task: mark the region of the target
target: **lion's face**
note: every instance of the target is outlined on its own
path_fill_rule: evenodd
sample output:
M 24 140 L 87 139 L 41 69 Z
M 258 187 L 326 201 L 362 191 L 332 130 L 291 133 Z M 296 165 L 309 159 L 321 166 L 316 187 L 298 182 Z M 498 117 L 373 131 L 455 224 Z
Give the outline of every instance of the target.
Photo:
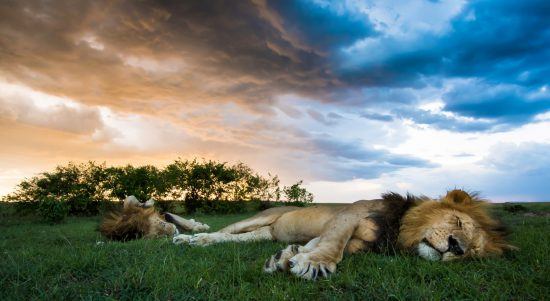
M 428 200 L 411 209 L 404 216 L 399 237 L 399 242 L 403 247 L 416 251 L 419 256 L 428 260 L 437 261 L 446 261 L 466 257 L 485 256 L 491 254 L 500 254 L 505 248 L 513 248 L 504 242 L 502 229 L 499 223 L 489 217 L 482 206 L 483 203 L 461 190 L 453 190 L 439 201 Z
M 471 256 L 484 253 L 485 245 L 487 242 L 487 236 L 485 232 L 474 219 L 467 214 L 450 209 L 441 209 L 433 212 L 437 214 L 431 220 L 427 220 L 422 234 L 422 238 L 418 244 L 417 249 L 418 254 L 422 257 L 429 260 L 440 260 L 444 261 L 459 258 L 465 256 Z

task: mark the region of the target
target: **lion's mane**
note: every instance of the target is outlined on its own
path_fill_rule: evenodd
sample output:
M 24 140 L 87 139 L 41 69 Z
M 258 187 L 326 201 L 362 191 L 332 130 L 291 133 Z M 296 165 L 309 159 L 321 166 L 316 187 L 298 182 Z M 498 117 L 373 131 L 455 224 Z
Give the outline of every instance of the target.
M 100 226 L 100 232 L 106 237 L 113 240 L 125 241 L 142 238 L 147 235 L 150 229 L 150 218 L 154 215 L 158 214 L 154 208 L 143 208 L 130 206 L 125 208 L 120 212 L 112 212 L 107 215 Z

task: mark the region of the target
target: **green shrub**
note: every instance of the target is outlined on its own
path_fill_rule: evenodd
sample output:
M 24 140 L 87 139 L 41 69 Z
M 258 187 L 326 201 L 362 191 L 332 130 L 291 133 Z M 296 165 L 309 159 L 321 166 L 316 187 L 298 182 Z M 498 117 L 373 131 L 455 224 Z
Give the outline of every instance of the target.
M 161 199 L 181 199 L 185 194 L 185 202 L 177 203 L 168 202 L 157 204 L 158 209 L 179 214 L 210 213 L 237 213 L 267 209 L 274 206 L 288 205 L 303 206 L 313 201 L 313 195 L 300 185 L 304 182 L 300 181 L 283 189 L 288 203 L 279 203 L 281 192 L 279 177 L 270 174 L 266 177 L 258 174 L 249 167 L 241 163 L 231 165 L 225 162 L 189 160 L 178 160 L 161 169 L 150 165 L 135 167 L 129 165 L 121 167 L 107 167 L 105 163 L 99 164 L 92 161 L 80 164 L 70 163 L 64 166 L 58 166 L 52 171 L 42 173 L 19 183 L 14 192 L 1 199 L 6 201 L 15 202 L 18 213 L 32 213 L 53 210 L 54 205 L 37 201 L 63 198 L 63 205 L 70 215 L 87 216 L 97 215 L 105 210 L 104 206 L 111 206 L 106 201 L 118 199 L 122 200 L 131 194 L 143 201 L 150 198 Z
M 14 206 L 16 214 L 23 215 L 32 214 L 37 213 L 40 202 L 38 201 L 17 201 L 19 202 L 14 202 Z
M 56 199 L 52 197 L 47 197 L 39 201 L 38 210 L 39 215 L 47 222 L 53 224 L 62 222 L 67 216 L 69 212 L 69 207 L 66 201 L 61 199 Z
M 101 202 L 99 201 L 92 200 L 84 196 L 74 196 L 66 200 L 70 215 L 85 216 L 91 216 L 99 214 L 100 210 L 100 206 Z
M 224 214 L 243 213 L 249 211 L 253 211 L 257 210 L 257 206 L 251 205 L 253 206 L 248 205 L 254 201 L 234 201 L 214 200 L 210 200 L 187 198 L 184 204 L 187 214 L 199 213 L 210 214 Z
M 246 202 L 242 201 L 221 201 L 215 200 L 213 201 L 209 201 L 205 203 L 204 208 L 205 213 L 217 213 L 221 214 L 240 213 L 246 212 L 247 210 Z
M 312 203 L 314 199 L 314 197 L 312 193 L 309 192 L 304 188 L 300 186 L 303 184 L 303 181 L 298 181 L 298 182 L 290 186 L 285 186 L 283 189 L 284 194 L 287 199 L 287 201 L 295 203 L 304 203 L 304 205 L 300 205 L 303 206 L 307 203 Z
M 176 200 L 155 200 L 155 206 L 158 211 L 163 212 L 169 212 L 174 214 L 181 215 L 186 213 L 185 203 L 184 201 Z
M 304 207 L 309 205 L 311 203 L 300 201 L 289 201 L 285 202 L 281 201 L 261 201 L 259 200 L 243 201 L 208 200 L 187 198 L 184 202 L 174 201 L 160 201 L 156 203 L 158 208 L 162 211 L 167 211 L 173 213 L 180 214 L 184 213 L 189 214 L 201 213 L 206 214 L 231 214 L 238 213 L 262 211 L 270 208 L 284 206 L 289 206 Z M 177 208 L 179 204 L 183 205 L 185 212 L 178 212 Z
M 309 202 L 297 201 L 285 201 L 287 202 L 281 201 L 274 202 L 272 201 L 262 201 L 258 203 L 258 205 L 251 211 L 262 211 L 271 208 L 285 206 L 307 207 L 310 203 Z
M 527 212 L 528 210 L 525 206 L 518 204 L 505 203 L 503 209 L 504 210 L 510 213 L 514 214 L 523 212 Z
M 278 202 L 283 204 L 281 205 L 283 206 L 289 206 L 304 207 L 308 206 L 311 202 L 299 201 L 292 201 L 288 202 Z
M 203 212 L 204 213 L 203 209 L 205 201 L 197 198 L 186 197 L 184 205 L 187 214 L 191 214 L 199 212 Z
M 97 204 L 97 209 L 99 214 L 102 215 L 106 214 L 106 213 L 114 211 L 119 210 L 120 207 L 122 202 L 118 201 L 98 201 Z

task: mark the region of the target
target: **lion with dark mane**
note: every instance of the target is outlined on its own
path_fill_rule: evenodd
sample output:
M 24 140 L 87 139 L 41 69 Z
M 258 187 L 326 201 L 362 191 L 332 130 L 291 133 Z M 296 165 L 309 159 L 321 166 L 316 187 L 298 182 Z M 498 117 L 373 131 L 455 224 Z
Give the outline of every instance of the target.
M 164 236 L 171 236 L 179 234 L 179 231 L 205 231 L 209 229 L 209 226 L 196 221 L 192 219 L 188 220 L 168 212 L 161 214 L 154 207 L 154 201 L 151 199 L 144 203 L 139 202 L 134 196 L 130 196 L 125 199 L 121 212 L 112 212 L 107 215 L 100 226 L 100 232 L 107 238 L 114 240 L 124 241 L 141 238 L 154 238 Z
M 328 276 L 336 270 L 336 265 L 342 260 L 344 253 L 352 254 L 361 251 L 378 251 L 392 249 L 400 249 L 412 252 L 428 260 L 445 261 L 470 257 L 482 257 L 502 254 L 506 249 L 515 249 L 505 241 L 506 232 L 499 222 L 488 215 L 485 203 L 475 194 L 470 194 L 462 190 L 452 190 L 439 200 L 433 200 L 426 197 L 402 196 L 395 193 L 384 194 L 381 199 L 359 201 L 348 205 L 300 207 L 281 207 L 265 210 L 252 217 L 228 226 L 217 232 L 191 235 L 182 234 L 174 236 L 174 244 L 184 243 L 204 246 L 216 243 L 231 241 L 275 240 L 292 243 L 307 243 L 303 245 L 292 244 L 267 259 L 264 266 L 264 272 L 289 271 L 300 278 L 311 279 Z

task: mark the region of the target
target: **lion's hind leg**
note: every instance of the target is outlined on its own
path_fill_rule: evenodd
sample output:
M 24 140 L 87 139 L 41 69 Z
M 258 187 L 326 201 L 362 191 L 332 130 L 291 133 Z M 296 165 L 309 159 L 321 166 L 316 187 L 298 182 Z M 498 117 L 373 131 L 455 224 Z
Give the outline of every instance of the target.
M 297 210 L 296 207 L 289 206 L 287 207 L 281 207 L 271 208 L 263 211 L 251 217 L 241 221 L 232 224 L 225 227 L 218 231 L 218 232 L 234 234 L 241 233 L 250 232 L 262 227 L 270 225 L 274 223 L 284 214 L 291 211 Z
M 274 237 L 271 231 L 271 225 L 285 213 L 299 209 L 300 208 L 288 206 L 289 207 L 280 207 L 268 209 L 261 212 L 252 217 L 227 226 L 219 231 L 210 233 L 198 233 L 194 235 L 188 235 L 182 234 L 174 237 L 173 242 L 176 244 L 180 244 L 184 243 L 192 245 L 206 246 L 211 244 L 230 241 L 237 242 L 264 240 L 273 240 Z
M 244 242 L 266 240 L 272 240 L 273 238 L 270 227 L 266 225 L 265 227 L 261 227 L 253 231 L 244 233 L 234 234 L 220 232 L 206 233 L 198 233 L 194 235 L 187 235 L 181 234 L 174 237 L 173 242 L 176 244 L 187 243 L 191 245 L 203 246 L 207 246 L 213 244 L 227 242 Z
M 296 255 L 299 251 L 300 246 L 296 244 L 292 244 L 281 250 L 280 250 L 265 261 L 263 268 L 264 272 L 271 273 L 278 271 L 287 271 L 289 268 L 288 263 L 289 259 Z

